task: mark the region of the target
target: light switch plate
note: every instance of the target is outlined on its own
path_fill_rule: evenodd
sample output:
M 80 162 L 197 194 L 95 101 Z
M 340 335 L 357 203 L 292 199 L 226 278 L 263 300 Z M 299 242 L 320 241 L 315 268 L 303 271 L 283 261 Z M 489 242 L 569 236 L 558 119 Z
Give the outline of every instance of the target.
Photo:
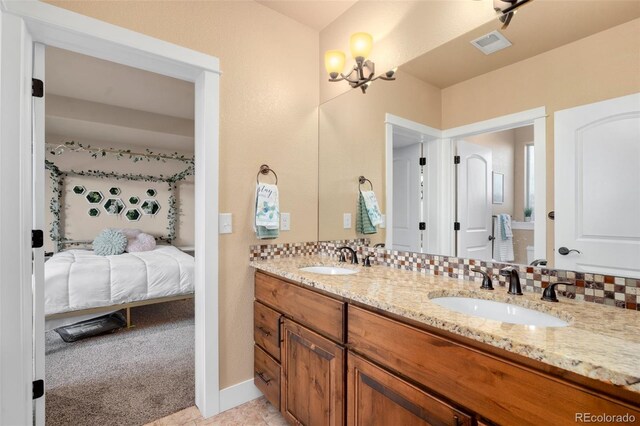
M 382 223 L 379 224 L 379 227 L 382 229 L 386 228 L 386 215 L 381 215 Z
M 219 234 L 228 234 L 232 233 L 232 214 L 230 213 L 220 213 L 219 216 Z
M 352 225 L 351 213 L 344 213 L 343 218 L 343 228 L 346 229 L 351 229 Z
M 280 229 L 283 231 L 288 231 L 290 230 L 291 222 L 290 213 L 281 213 L 280 216 L 280 222 L 281 220 Z

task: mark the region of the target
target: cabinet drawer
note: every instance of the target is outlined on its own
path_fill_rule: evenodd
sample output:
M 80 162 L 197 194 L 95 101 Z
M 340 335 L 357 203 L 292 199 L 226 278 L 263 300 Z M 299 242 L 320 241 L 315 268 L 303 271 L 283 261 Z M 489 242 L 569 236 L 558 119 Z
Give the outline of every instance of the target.
M 433 396 L 357 356 L 349 351 L 348 356 L 348 377 L 347 381 L 348 397 L 347 409 L 349 426 L 364 425 L 413 425 L 418 426 L 441 425 L 470 426 L 472 422 L 472 418 Z
M 349 326 L 348 341 L 351 349 L 388 368 L 419 383 L 445 397 L 493 422 L 501 424 L 537 425 L 544 424 L 562 425 L 575 423 L 576 413 L 605 413 L 613 415 L 632 414 L 640 419 L 640 412 L 637 408 L 593 393 L 586 389 L 530 368 L 522 366 L 440 336 L 415 328 L 353 306 L 349 306 L 348 321 Z
M 280 361 L 280 322 L 281 314 L 274 310 L 254 300 L 254 342 L 268 353 L 275 359 Z
M 258 346 L 254 344 L 254 383 L 265 396 L 267 400 L 279 410 L 280 410 L 280 365 L 274 360 L 264 351 Z
M 344 314 L 346 307 L 345 303 L 300 287 L 282 280 L 257 272 L 255 278 L 255 298 L 260 301 L 274 308 L 297 321 L 339 342 L 344 342 L 345 337 L 343 324 Z

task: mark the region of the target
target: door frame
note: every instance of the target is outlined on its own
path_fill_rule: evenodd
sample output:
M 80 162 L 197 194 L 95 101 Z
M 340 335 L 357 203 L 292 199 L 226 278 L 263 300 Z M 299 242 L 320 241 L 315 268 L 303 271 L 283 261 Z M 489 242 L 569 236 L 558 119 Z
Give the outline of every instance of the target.
M 393 237 L 393 142 L 393 130 L 394 126 L 408 129 L 437 139 L 441 138 L 442 131 L 386 112 L 385 117 L 385 213 L 385 245 L 387 249 L 392 249 Z
M 453 157 L 455 150 L 455 140 L 479 134 L 507 130 L 530 125 L 534 125 L 535 190 L 535 212 L 536 222 L 534 228 L 534 256 L 538 259 L 547 259 L 546 248 L 547 233 L 546 198 L 547 187 L 546 180 L 546 106 L 535 108 L 482 121 L 445 130 L 442 133 L 442 142 L 450 152 L 450 156 L 444 162 L 449 164 L 444 170 L 448 171 L 448 179 L 444 180 L 451 186 L 442 190 L 450 195 L 451 199 L 438 200 L 448 204 L 451 212 L 455 212 L 455 194 L 457 190 L 455 180 L 455 166 L 453 162 Z M 453 217 L 442 232 L 448 232 L 451 248 L 455 246 L 455 231 L 453 231 Z
M 31 135 L 32 104 L 31 98 L 32 58 L 35 42 L 56 47 L 192 82 L 195 86 L 195 159 L 197 172 L 195 178 L 195 225 L 197 230 L 195 240 L 195 352 L 196 404 L 205 418 L 220 412 L 219 366 L 218 267 L 219 118 L 219 62 L 217 58 L 41 2 L 4 2 L 0 3 L 0 176 L 0 350 L 0 424 L 33 424 L 32 408 L 33 352 L 32 346 L 33 304 L 31 288 L 32 264 L 31 236 L 33 212 L 31 193 L 32 166 Z

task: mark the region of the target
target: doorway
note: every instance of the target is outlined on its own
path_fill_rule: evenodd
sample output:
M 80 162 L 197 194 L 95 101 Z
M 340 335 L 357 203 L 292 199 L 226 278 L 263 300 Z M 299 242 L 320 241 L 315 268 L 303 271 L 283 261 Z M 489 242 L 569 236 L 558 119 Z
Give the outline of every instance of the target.
M 520 264 L 531 264 L 534 260 L 534 241 L 535 217 L 533 213 L 535 205 L 535 166 L 533 124 L 521 127 L 469 136 L 456 140 L 457 221 L 459 225 L 457 244 L 459 257 L 479 259 L 485 261 L 514 262 Z
M 492 259 L 490 252 L 494 245 L 494 236 L 498 218 L 487 218 L 489 210 L 493 215 L 493 189 L 495 179 L 499 193 L 504 186 L 504 174 L 496 170 L 496 175 L 494 180 L 493 168 L 487 161 L 486 154 L 469 152 L 465 154 L 478 160 L 474 162 L 475 171 L 478 175 L 482 174 L 482 193 L 457 192 L 460 179 L 467 179 L 465 164 L 459 167 L 463 160 L 456 152 L 458 141 L 466 141 L 470 138 L 483 138 L 477 135 L 497 134 L 501 132 L 521 132 L 527 135 L 521 137 L 528 140 L 523 144 L 517 145 L 520 159 L 527 155 L 529 159 L 528 167 L 520 163 L 520 169 L 525 171 L 524 182 L 520 183 L 518 193 L 525 197 L 525 191 L 530 195 L 527 202 L 536 201 L 531 207 L 530 217 L 538 219 L 533 226 L 530 222 L 522 226 L 527 230 L 533 227 L 533 254 L 524 254 L 523 258 L 531 257 L 535 260 L 547 259 L 546 232 L 546 107 L 537 108 L 495 118 L 455 128 L 444 130 L 442 134 L 444 145 L 451 153 L 448 171 L 445 175 L 445 185 L 442 190 L 442 194 L 455 194 L 450 198 L 445 196 L 439 199 L 445 204 L 450 203 L 453 214 L 451 230 L 451 252 L 457 256 L 464 257 L 468 254 L 462 246 L 466 244 L 471 247 L 478 248 L 486 260 Z M 469 206 L 483 211 L 481 222 L 477 221 L 469 225 Z M 524 199 L 513 215 L 524 220 L 526 204 Z M 466 236 L 461 231 L 465 225 L 461 221 L 461 217 L 467 221 Z M 467 196 L 472 203 L 465 205 L 462 196 Z M 499 196 L 496 200 L 496 206 L 504 206 Z M 478 241 L 467 239 L 470 235 Z M 478 194 L 478 200 L 471 197 Z M 474 232 L 481 236 L 476 237 Z
M 2 139 L 0 157 L 3 161 L 0 171 L 0 188 L 6 199 L 15 201 L 14 209 L 4 209 L 0 221 L 0 254 L 4 297 L 0 298 L 0 345 L 12 351 L 0 359 L 0 370 L 3 378 L 0 391 L 1 405 L 0 424 L 44 424 L 43 398 L 34 399 L 32 382 L 43 379 L 43 316 L 39 297 L 42 281 L 43 248 L 32 248 L 31 230 L 44 228 L 42 221 L 33 214 L 43 206 L 38 205 L 40 190 L 33 190 L 32 139 L 35 158 L 44 159 L 44 131 L 41 102 L 32 96 L 32 78 L 44 80 L 44 69 L 34 56 L 38 43 L 65 49 L 195 83 L 195 167 L 199 172 L 195 181 L 196 251 L 199 255 L 195 262 L 195 336 L 196 403 L 205 418 L 220 411 L 218 376 L 218 281 L 217 277 L 218 217 L 218 105 L 219 63 L 215 58 L 42 3 L 9 2 L 2 4 L 2 78 L 0 90 L 0 106 L 3 111 L 0 124 Z M 32 114 L 36 114 L 35 124 L 32 129 Z

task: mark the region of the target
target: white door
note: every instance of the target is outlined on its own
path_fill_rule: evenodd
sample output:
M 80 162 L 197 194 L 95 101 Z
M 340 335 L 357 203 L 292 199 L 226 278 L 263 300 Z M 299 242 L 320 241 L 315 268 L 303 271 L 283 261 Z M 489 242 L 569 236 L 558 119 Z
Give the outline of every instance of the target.
M 393 149 L 393 240 L 392 249 L 416 252 L 421 252 L 421 244 L 423 231 L 419 230 L 419 224 L 422 220 L 421 183 L 421 167 L 418 161 L 422 155 L 422 142 L 405 147 Z
M 45 98 L 32 97 L 33 107 L 32 131 L 33 175 L 33 229 L 46 232 L 44 215 L 45 207 L 44 201 L 45 195 L 45 171 L 44 167 L 45 157 Z M 33 274 L 32 278 L 33 298 L 33 334 L 34 380 L 45 380 L 45 367 L 44 304 L 44 248 L 33 249 Z M 44 82 L 45 56 L 45 45 L 34 43 L 33 77 Z M 45 424 L 45 395 L 34 400 L 34 424 L 37 426 Z
M 555 266 L 558 268 L 640 278 L 640 93 L 556 112 L 555 117 Z
M 492 246 L 490 238 L 492 231 L 492 195 L 491 188 L 492 154 L 491 149 L 459 140 L 457 144 L 457 154 L 460 158 L 460 162 L 457 167 L 457 210 L 460 229 L 457 233 L 457 256 L 467 258 L 486 260 L 491 260 L 492 254 Z

